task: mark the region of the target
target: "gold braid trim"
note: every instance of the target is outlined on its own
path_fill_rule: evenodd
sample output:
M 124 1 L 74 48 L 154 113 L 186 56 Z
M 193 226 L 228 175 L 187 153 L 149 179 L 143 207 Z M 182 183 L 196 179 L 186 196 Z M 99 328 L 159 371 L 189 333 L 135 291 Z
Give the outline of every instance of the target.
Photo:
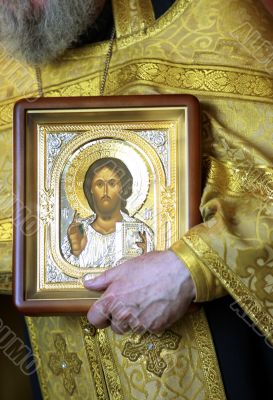
M 48 386 L 44 373 L 44 367 L 42 364 L 41 356 L 40 355 L 39 348 L 36 335 L 35 328 L 33 324 L 32 319 L 31 317 L 25 317 L 26 323 L 27 323 L 28 331 L 30 338 L 32 348 L 35 355 L 35 357 L 38 361 L 38 367 L 36 364 L 36 370 L 39 378 L 39 382 L 41 389 L 43 397 L 43 400 L 48 400 L 50 399 L 48 391 Z
M 142 31 L 154 23 L 155 19 L 153 10 L 153 6 L 150 0 L 133 0 L 113 0 L 113 9 L 115 18 L 115 26 L 117 35 L 117 39 L 118 38 L 130 35 L 137 32 Z
M 129 62 L 114 67 L 108 72 L 108 76 L 106 88 L 111 94 L 121 92 L 126 88 L 139 83 L 170 90 L 172 87 L 176 93 L 182 92 L 200 94 L 209 96 L 214 95 L 224 97 L 236 97 L 239 99 L 248 99 L 261 101 L 273 102 L 273 79 L 266 74 L 232 67 L 215 67 L 207 65 L 202 66 L 174 63 L 167 61 L 162 61 L 155 59 L 148 59 Z M 100 74 L 91 74 L 86 78 L 82 78 L 49 88 L 45 90 L 45 96 L 68 96 L 69 92 L 81 95 L 90 95 L 90 87 L 95 88 L 98 86 Z
M 90 372 L 93 377 L 94 385 L 97 397 L 97 400 L 108 400 L 110 399 L 107 388 L 106 383 L 102 376 L 104 376 L 102 366 L 100 360 L 100 355 L 97 341 L 96 336 L 97 330 L 94 326 L 90 326 L 90 325 L 86 317 L 80 317 L 80 324 L 82 329 L 84 342 L 87 356 L 90 368 Z
M 145 28 L 150 26 L 155 22 L 155 18 L 152 1 L 151 0 L 147 0 L 143 2 L 143 0 L 138 0 L 139 8 L 140 6 L 140 11 L 144 24 L 143 28 L 145 29 Z
M 112 69 L 108 76 L 108 82 L 107 91 L 111 93 L 118 91 L 121 92 L 126 88 L 139 83 L 149 85 L 160 88 L 174 89 L 176 93 L 193 93 L 203 95 L 213 95 L 225 97 L 235 96 L 241 99 L 261 99 L 273 102 L 273 79 L 266 74 L 248 70 L 241 68 L 203 65 L 181 64 L 164 61 L 160 61 L 156 59 L 146 59 L 123 64 Z
M 90 325 L 85 317 L 81 317 L 80 322 L 83 333 L 85 347 L 90 367 L 90 371 L 93 376 L 95 388 L 98 400 L 107 400 L 111 399 L 116 400 L 125 400 L 117 368 L 116 367 L 107 335 L 105 330 L 99 330 Z
M 146 18 L 146 23 L 148 23 L 147 29 L 143 29 L 130 35 L 124 35 L 118 38 L 116 43 L 118 48 L 125 48 L 134 44 L 144 39 L 152 37 L 158 33 L 162 32 L 164 29 L 174 22 L 174 20 L 183 14 L 187 8 L 192 2 L 192 0 L 176 0 L 174 4 L 159 18 L 151 24 L 151 10 L 147 10 L 147 5 L 143 4 L 151 1 L 149 0 L 137 0 L 141 8 L 142 18 Z M 121 19 L 121 14 L 117 14 L 115 8 L 116 7 L 118 13 L 120 13 L 115 4 L 116 2 L 127 3 L 128 0 L 112 0 L 113 7 L 115 19 L 115 25 L 117 25 L 116 21 Z M 128 11 L 124 10 L 124 6 L 120 9 L 123 10 L 123 17 L 128 19 Z
M 225 265 L 221 257 L 209 247 L 207 243 L 199 236 L 195 234 L 188 233 L 183 238 L 183 239 L 203 263 L 212 271 L 225 287 L 231 295 L 238 303 L 244 311 L 252 320 L 268 340 L 273 344 L 273 320 L 266 310 L 255 296 L 254 294 L 249 291 L 247 287 L 243 284 L 235 273 Z
M 5 242 L 12 241 L 12 235 L 13 229 L 12 222 L 12 218 L 6 218 L 1 220 L 0 221 L 0 242 Z
M 192 330 L 196 344 L 197 342 L 198 352 L 200 356 L 202 367 L 201 369 L 203 373 L 206 383 L 205 387 L 206 393 L 206 399 L 211 400 L 222 400 L 226 399 L 224 387 L 222 382 L 221 373 L 219 368 L 217 359 L 211 335 L 209 326 L 203 309 L 196 312 L 189 314 L 193 328 Z
M 195 302 L 208 301 L 209 299 L 210 286 L 206 276 L 204 266 L 203 268 L 201 263 L 197 260 L 193 252 L 189 248 L 183 240 L 178 240 L 171 246 L 171 250 L 179 257 L 189 270 L 190 274 L 195 286 L 196 294 Z
M 107 84 L 105 89 L 110 95 L 124 92 L 125 89 L 139 84 L 170 90 L 171 89 L 177 93 L 192 93 L 193 90 L 196 95 L 231 97 L 241 99 L 261 101 L 271 103 L 273 102 L 273 79 L 265 74 L 237 68 L 205 66 L 178 64 L 151 59 L 147 59 L 123 64 L 111 69 L 108 74 Z M 53 86 L 43 89 L 47 97 L 57 97 L 72 96 L 76 93 L 80 96 L 86 96 L 90 95 L 90 88 L 93 88 L 91 95 L 99 94 L 99 90 L 100 74 L 96 73 L 83 78 Z M 12 123 L 12 115 L 14 102 L 20 98 L 17 98 L 1 104 L 0 109 L 0 122 L 3 129 L 10 127 Z
M 211 157 L 206 160 L 206 167 L 208 171 L 207 176 L 207 182 L 213 185 L 213 186 L 219 193 L 228 194 L 231 196 L 242 196 L 242 194 L 253 194 L 268 200 L 273 198 L 273 168 L 264 166 L 259 166 L 251 165 L 248 167 L 236 167 L 231 163 L 221 162 Z
M 124 393 L 123 395 L 122 387 L 117 368 L 114 359 L 108 337 L 107 336 L 106 329 L 97 330 L 97 335 L 96 335 L 100 352 L 101 360 L 109 394 L 111 400 L 125 400 Z
M 209 269 L 199 260 L 186 243 L 182 240 L 179 240 L 173 244 L 170 249 L 179 257 L 188 269 L 191 275 L 193 281 L 195 285 L 196 293 L 196 297 L 193 302 L 202 302 L 224 296 L 227 293 L 219 281 Z

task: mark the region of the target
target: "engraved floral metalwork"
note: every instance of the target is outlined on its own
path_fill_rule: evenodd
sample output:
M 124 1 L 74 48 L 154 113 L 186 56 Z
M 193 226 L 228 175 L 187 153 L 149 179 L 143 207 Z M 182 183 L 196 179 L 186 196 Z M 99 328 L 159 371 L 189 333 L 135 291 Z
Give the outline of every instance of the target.
M 138 335 L 136 340 L 126 342 L 123 350 L 122 355 L 127 358 L 131 361 L 134 362 L 143 357 L 146 359 L 146 367 L 148 371 L 160 377 L 161 377 L 164 371 L 167 367 L 167 364 L 161 356 L 162 350 L 177 350 L 181 337 L 177 334 L 169 330 L 162 333 L 164 334 L 159 335 L 147 333 L 141 336 Z
M 172 186 L 168 186 L 170 187 L 166 187 L 166 189 L 162 191 L 161 196 L 161 203 L 163 207 L 163 212 L 166 219 L 173 220 L 176 211 L 175 192 L 175 188 Z
M 54 338 L 54 345 L 57 351 L 49 354 L 49 361 L 48 365 L 54 375 L 61 376 L 63 377 L 63 385 L 67 392 L 71 395 L 73 394 L 76 388 L 76 384 L 75 380 L 74 375 L 80 373 L 82 362 L 78 357 L 76 353 L 67 351 L 67 346 L 65 340 L 61 334 L 56 334 Z
M 146 140 L 156 151 L 159 156 L 164 168 L 164 171 L 166 175 L 167 179 L 167 183 L 169 183 L 169 165 L 170 161 L 169 158 L 169 137 L 168 130 L 164 131 L 154 130 L 149 130 L 145 131 L 140 131 L 136 132 L 136 134 Z
M 53 190 L 47 191 L 41 190 L 40 195 L 40 209 L 39 216 L 43 223 L 46 224 L 52 221 L 54 217 L 54 207 Z
M 47 174 L 48 180 L 50 177 L 52 168 L 55 158 L 57 157 L 61 150 L 63 146 L 64 145 L 71 141 L 77 134 L 77 133 L 66 132 L 64 133 L 56 132 L 58 133 L 52 132 L 53 133 L 48 132 L 46 137 L 47 145 Z
M 53 261 L 50 255 L 51 254 L 48 254 L 47 261 L 46 278 L 46 282 L 49 283 L 53 283 L 77 281 L 77 279 L 69 276 L 63 273 L 57 266 Z

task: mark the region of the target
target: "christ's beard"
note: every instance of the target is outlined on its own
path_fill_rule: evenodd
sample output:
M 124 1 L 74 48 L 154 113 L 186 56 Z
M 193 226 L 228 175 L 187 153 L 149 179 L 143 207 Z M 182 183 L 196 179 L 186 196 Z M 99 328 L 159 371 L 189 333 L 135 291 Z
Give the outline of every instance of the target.
M 0 44 L 10 53 L 15 57 L 23 60 L 30 64 L 43 64 L 56 58 L 62 54 L 67 48 L 71 47 L 95 20 L 101 8 L 99 5 L 105 2 L 101 0 L 45 0 L 41 1 L 41 6 L 33 7 L 33 0 L 0 0 Z

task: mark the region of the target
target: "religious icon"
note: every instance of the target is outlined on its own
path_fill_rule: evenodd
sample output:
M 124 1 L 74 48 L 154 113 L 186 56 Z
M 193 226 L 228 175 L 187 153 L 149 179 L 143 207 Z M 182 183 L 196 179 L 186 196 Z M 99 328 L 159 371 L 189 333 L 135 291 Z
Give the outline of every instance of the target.
M 153 249 L 153 233 L 149 226 L 130 215 L 127 209 L 127 201 L 132 196 L 133 188 L 133 176 L 134 172 L 131 173 L 125 163 L 117 158 L 109 157 L 98 159 L 90 165 L 84 177 L 82 188 L 90 209 L 93 214 L 86 218 L 82 218 L 76 209 L 75 212 L 61 246 L 62 253 L 66 260 L 72 264 L 82 268 L 93 267 L 105 267 L 114 266 L 130 257 L 139 255 Z M 71 191 L 67 189 L 68 195 Z
M 126 96 L 124 97 L 65 99 L 41 99 L 31 103 L 20 101 L 16 107 L 15 141 L 16 155 L 15 178 L 16 198 L 14 213 L 17 223 L 15 231 L 15 301 L 21 310 L 33 313 L 86 311 L 90 305 L 90 299 L 97 299 L 98 293 L 90 293 L 82 285 L 86 275 L 94 277 L 102 272 L 132 258 L 154 250 L 165 250 L 193 224 L 199 221 L 198 207 L 200 192 L 199 118 L 197 101 L 191 96 Z

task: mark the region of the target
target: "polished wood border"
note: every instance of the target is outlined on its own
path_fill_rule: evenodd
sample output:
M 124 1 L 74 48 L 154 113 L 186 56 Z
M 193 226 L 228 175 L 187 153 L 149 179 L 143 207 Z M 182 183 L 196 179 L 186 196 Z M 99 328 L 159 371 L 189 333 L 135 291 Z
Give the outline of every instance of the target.
M 198 100 L 194 96 L 188 95 L 151 95 L 147 96 L 127 96 L 83 97 L 55 98 L 26 99 L 18 101 L 14 108 L 14 175 L 13 179 L 14 187 L 14 213 L 13 218 L 14 222 L 13 239 L 14 244 L 13 251 L 13 268 L 14 272 L 13 291 L 15 305 L 22 312 L 29 315 L 34 314 L 44 315 L 48 314 L 79 313 L 86 313 L 94 300 L 90 299 L 52 300 L 25 300 L 25 270 L 27 261 L 26 254 L 26 237 L 21 230 L 25 223 L 27 208 L 27 197 L 33 202 L 34 197 L 27 194 L 27 185 L 26 156 L 32 154 L 31 161 L 34 178 L 37 172 L 37 154 L 26 149 L 26 111 L 33 110 L 84 109 L 130 108 L 139 107 L 175 107 L 179 106 L 188 108 L 188 133 L 189 163 L 188 167 L 189 175 L 189 216 L 189 227 L 194 226 L 200 222 L 199 206 L 201 195 L 201 161 L 200 138 L 200 108 Z M 36 143 L 37 133 L 33 132 L 32 141 Z M 31 208 L 36 208 L 35 204 L 31 204 Z M 38 188 L 33 187 L 34 194 Z

